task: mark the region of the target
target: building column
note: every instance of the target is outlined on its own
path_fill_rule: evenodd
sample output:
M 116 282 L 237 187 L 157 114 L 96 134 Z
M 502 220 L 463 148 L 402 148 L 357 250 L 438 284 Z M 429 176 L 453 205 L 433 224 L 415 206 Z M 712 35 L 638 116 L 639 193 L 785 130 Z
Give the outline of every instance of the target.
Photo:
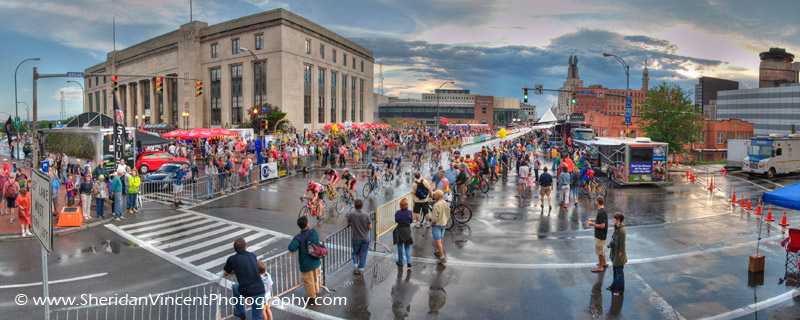
M 178 127 L 182 127 L 178 125 L 182 123 L 180 118 L 180 112 L 178 119 L 180 123 L 173 123 L 172 110 L 172 93 L 175 89 L 172 85 L 172 80 L 169 78 L 163 78 L 164 84 L 164 89 L 163 94 L 165 103 L 164 104 L 164 113 L 165 123 L 170 123 Z

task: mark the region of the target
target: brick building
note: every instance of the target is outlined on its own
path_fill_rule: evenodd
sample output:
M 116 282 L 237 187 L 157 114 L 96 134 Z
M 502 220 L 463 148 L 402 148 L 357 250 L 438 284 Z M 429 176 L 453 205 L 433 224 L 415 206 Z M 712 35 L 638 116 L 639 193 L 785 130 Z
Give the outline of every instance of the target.
M 581 88 L 576 88 L 576 101 L 574 108 L 574 113 L 583 113 L 585 116 L 585 122 L 590 125 L 594 129 L 597 136 L 604 136 L 617 137 L 624 136 L 625 106 L 625 90 L 604 88 L 602 85 L 590 85 L 589 87 Z M 631 131 L 630 136 L 641 136 L 642 134 L 637 124 L 640 109 L 647 96 L 647 74 L 643 79 L 643 90 L 630 90 L 632 113 L 632 124 L 627 127 Z
M 727 142 L 731 139 L 749 139 L 753 136 L 754 130 L 754 124 L 737 119 L 732 119 L 728 120 L 706 120 L 706 125 L 701 135 L 701 141 L 695 144 L 687 145 L 684 147 L 690 154 L 688 160 L 695 161 L 723 161 L 727 159 Z

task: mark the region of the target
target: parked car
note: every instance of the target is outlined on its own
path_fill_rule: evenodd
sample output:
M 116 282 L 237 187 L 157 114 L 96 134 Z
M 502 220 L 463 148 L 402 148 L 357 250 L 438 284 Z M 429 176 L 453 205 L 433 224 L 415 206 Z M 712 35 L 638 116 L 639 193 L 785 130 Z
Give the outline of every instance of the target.
M 27 157 L 33 153 L 32 151 L 32 147 L 30 141 L 26 141 L 23 147 L 23 151 L 25 155 L 25 157 Z
M 162 151 L 143 152 L 137 159 L 136 166 L 137 170 L 142 174 L 146 174 L 151 171 L 155 171 L 160 170 L 161 166 L 169 162 L 180 161 L 184 162 L 189 163 L 188 159 L 179 157 L 175 157 L 166 152 Z
M 160 167 L 159 170 L 148 173 L 144 175 L 142 180 L 144 183 L 142 188 L 149 189 L 143 191 L 148 192 L 156 191 L 163 192 L 172 192 L 172 182 L 180 169 L 184 166 L 188 166 L 189 168 L 184 184 L 187 185 L 196 183 L 198 179 L 198 171 L 197 167 L 192 165 L 188 162 L 180 161 L 173 161 L 165 164 Z

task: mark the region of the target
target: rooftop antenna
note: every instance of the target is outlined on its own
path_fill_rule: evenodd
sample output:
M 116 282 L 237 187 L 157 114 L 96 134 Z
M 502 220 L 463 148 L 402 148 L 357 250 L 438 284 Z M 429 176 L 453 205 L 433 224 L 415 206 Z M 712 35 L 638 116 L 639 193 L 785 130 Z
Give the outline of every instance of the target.
M 62 122 L 65 118 L 65 103 L 64 90 L 60 91 L 61 97 L 60 102 L 61 100 L 60 118 L 60 119 Z

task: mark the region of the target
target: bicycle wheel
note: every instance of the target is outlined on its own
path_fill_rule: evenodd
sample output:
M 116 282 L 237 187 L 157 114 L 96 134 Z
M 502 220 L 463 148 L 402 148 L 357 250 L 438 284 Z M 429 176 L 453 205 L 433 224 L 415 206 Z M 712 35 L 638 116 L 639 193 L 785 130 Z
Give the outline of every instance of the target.
M 341 214 L 346 208 L 347 206 L 346 201 L 343 200 L 344 196 L 340 196 L 339 198 L 338 196 L 339 201 L 334 202 L 334 208 L 337 213 L 337 214 Z
M 449 230 L 453 228 L 455 224 L 454 219 L 448 219 L 448 221 L 445 227 L 446 227 L 446 230 Z
M 589 187 L 583 186 L 581 186 L 579 191 L 579 195 L 586 195 L 588 197 L 590 195 L 589 192 Z
M 370 183 L 366 183 L 363 188 L 362 192 L 364 199 L 369 198 L 369 197 L 371 194 L 372 190 L 371 185 Z
M 467 223 L 472 217 L 472 213 L 471 208 L 463 204 L 456 204 L 451 211 L 451 215 L 453 219 L 460 223 Z
M 595 186 L 595 192 L 599 195 L 603 196 L 604 198 L 607 197 L 607 189 L 603 184 L 597 183 Z
M 489 185 L 487 181 L 485 180 L 481 180 L 478 187 L 484 194 L 488 192 L 489 188 Z
M 298 218 L 306 216 L 306 217 L 312 213 L 308 207 L 308 206 L 303 206 L 300 210 L 298 217 Z

